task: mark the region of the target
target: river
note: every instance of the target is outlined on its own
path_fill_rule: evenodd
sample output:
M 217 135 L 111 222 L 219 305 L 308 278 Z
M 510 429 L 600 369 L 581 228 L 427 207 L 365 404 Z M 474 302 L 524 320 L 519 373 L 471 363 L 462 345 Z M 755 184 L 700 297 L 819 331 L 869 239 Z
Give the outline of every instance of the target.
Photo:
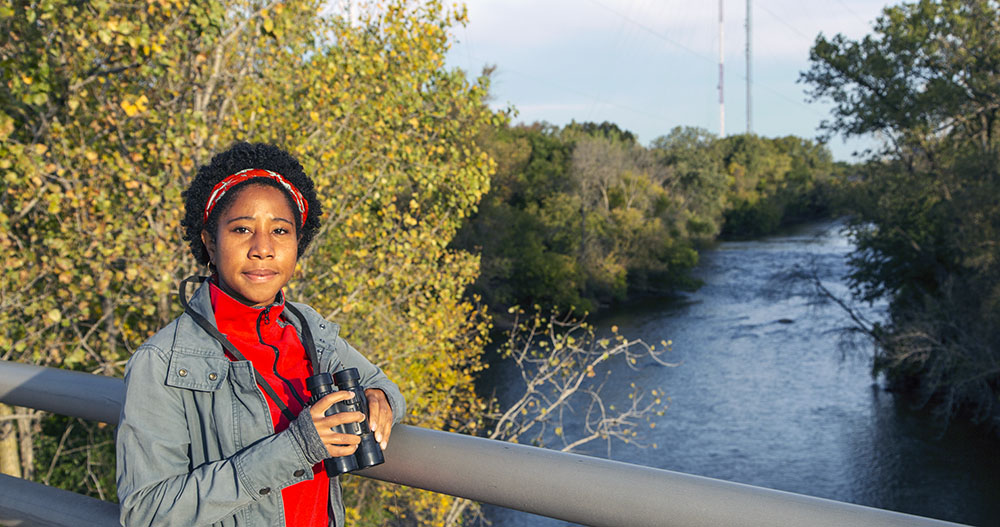
M 797 286 L 787 276 L 795 269 L 815 269 L 827 289 L 847 297 L 845 257 L 852 248 L 837 222 L 825 222 L 755 241 L 722 243 L 703 253 L 696 273 L 705 285 L 679 300 L 645 301 L 592 320 L 603 329 L 617 324 L 622 335 L 654 344 L 669 338 L 674 344 L 666 359 L 680 365 L 668 368 L 649 363 L 635 371 L 618 362 L 612 372 L 626 390 L 631 382 L 648 389 L 661 388 L 670 398 L 670 407 L 645 434 L 658 448 L 641 448 L 617 442 L 608 453 L 606 444 L 592 445 L 582 453 L 638 464 L 980 526 L 1000 525 L 1000 443 L 961 423 L 944 430 L 930 416 L 899 401 L 870 375 L 871 347 L 864 343 L 844 347 L 843 329 L 851 324 L 841 307 L 820 300 L 806 287 Z M 497 526 L 562 526 L 568 523 L 487 505 L 483 514 Z M 499 383 L 514 382 L 501 364 L 493 366 Z M 882 306 L 868 307 L 865 315 L 878 318 Z

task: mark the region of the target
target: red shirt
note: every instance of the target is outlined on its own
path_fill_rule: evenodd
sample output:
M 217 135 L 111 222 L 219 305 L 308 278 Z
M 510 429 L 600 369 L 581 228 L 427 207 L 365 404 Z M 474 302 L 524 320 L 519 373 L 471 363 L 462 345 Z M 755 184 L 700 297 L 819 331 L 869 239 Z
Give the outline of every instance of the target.
M 218 330 L 252 363 L 257 372 L 273 389 L 293 414 L 298 414 L 308 399 L 305 381 L 312 374 L 310 361 L 295 329 L 283 316 L 284 299 L 264 308 L 248 306 L 234 299 L 211 282 L 210 288 L 211 300 Z M 313 466 L 313 478 L 282 489 L 286 525 L 292 527 L 329 526 L 328 506 L 330 482 L 321 462 Z M 264 392 L 276 434 L 286 429 L 290 423 L 270 397 Z M 230 360 L 237 359 L 226 353 Z

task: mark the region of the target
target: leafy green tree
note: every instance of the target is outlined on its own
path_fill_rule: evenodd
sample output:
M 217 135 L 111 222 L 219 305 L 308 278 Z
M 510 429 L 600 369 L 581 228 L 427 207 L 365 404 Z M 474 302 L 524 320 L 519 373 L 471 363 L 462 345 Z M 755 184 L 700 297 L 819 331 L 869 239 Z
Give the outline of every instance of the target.
M 118 372 L 129 349 L 172 315 L 169 295 L 180 272 L 192 269 L 190 258 L 179 249 L 180 191 L 191 170 L 209 147 L 207 130 L 227 111 L 206 112 L 204 103 L 216 93 L 218 78 L 209 60 L 213 51 L 248 31 L 245 18 L 224 29 L 222 7 L 209 4 L 184 5 L 169 1 L 132 5 L 99 1 L 91 2 L 13 2 L 0 7 L 0 63 L 6 88 L 0 96 L 0 163 L 5 185 L 0 200 L 0 244 L 6 255 L 0 275 L 0 352 L 3 358 L 111 373 Z M 34 468 L 31 435 L 39 429 L 36 412 L 18 408 L 22 476 L 31 478 Z
M 573 121 L 565 127 L 565 131 L 574 134 L 580 133 L 597 138 L 601 138 L 614 141 L 618 141 L 632 145 L 637 144 L 637 137 L 630 131 L 621 129 L 617 124 L 606 121 L 601 123 L 587 122 L 580 123 Z
M 482 253 L 482 272 L 473 290 L 498 311 L 509 305 L 534 305 L 572 309 L 579 314 L 636 294 L 661 293 L 689 283 L 686 272 L 698 261 L 691 235 L 686 232 L 693 220 L 685 201 L 698 192 L 679 192 L 675 172 L 650 150 L 635 143 L 634 136 L 612 124 L 572 123 L 561 130 L 547 125 L 505 127 L 485 132 L 479 141 L 499 162 L 490 193 L 457 237 L 456 246 Z
M 611 123 L 573 123 L 561 129 L 546 125 L 503 127 L 481 133 L 480 144 L 499 162 L 490 192 L 456 238 L 456 246 L 481 254 L 481 273 L 472 290 L 502 314 L 503 308 L 512 305 L 572 308 L 579 314 L 639 295 L 667 293 L 696 285 L 688 273 L 698 260 L 697 248 L 713 241 L 722 232 L 740 237 L 770 233 L 785 222 L 808 219 L 827 213 L 838 188 L 829 150 L 813 141 L 792 137 L 769 139 L 756 136 L 737 136 L 721 139 L 697 128 L 678 128 L 654 141 L 648 148 L 637 143 L 633 135 Z
M 198 271 L 180 237 L 181 194 L 197 166 L 235 140 L 276 142 L 293 151 L 314 178 L 326 212 L 325 223 L 290 286 L 290 297 L 308 302 L 343 324 L 351 341 L 398 380 L 410 406 L 410 423 L 446 429 L 457 427 L 478 404 L 471 381 L 479 365 L 489 321 L 462 293 L 478 272 L 477 257 L 448 247 L 451 237 L 488 188 L 493 163 L 474 142 L 476 131 L 503 121 L 486 107 L 487 79 L 471 80 L 443 65 L 451 27 L 465 22 L 465 11 L 436 2 L 394 1 L 361 5 L 353 21 L 315 1 L 288 2 L 257 0 L 157 0 L 136 4 L 105 1 L 9 2 L 0 8 L 0 64 L 6 89 L 0 92 L 0 245 L 6 256 L 0 274 L 0 354 L 2 358 L 118 375 L 131 350 L 180 311 L 173 293 L 180 278 Z M 422 524 L 440 524 L 452 498 L 352 479 L 349 485 L 374 487 L 347 493 L 351 520 L 380 525 L 391 516 Z M 60 450 L 41 440 L 43 459 L 33 459 L 32 435 L 42 432 L 38 414 L 19 408 L 19 460 L 25 477 L 43 475 Z M 109 497 L 115 493 L 99 480 L 78 488 L 79 478 L 67 471 L 65 486 Z
M 811 67 L 801 78 L 811 85 L 813 98 L 833 102 L 833 119 L 823 124 L 827 132 L 851 136 L 875 133 L 887 139 L 885 146 L 862 171 L 863 183 L 853 201 L 859 214 L 852 230 L 859 247 L 852 257 L 851 281 L 858 299 L 869 301 L 884 297 L 890 300 L 890 319 L 883 325 L 867 328 L 879 344 L 875 365 L 897 386 L 909 389 L 924 401 L 936 401 L 947 416 L 958 410 L 972 410 L 974 417 L 987 418 L 994 410 L 1000 385 L 1000 331 L 1000 252 L 996 251 L 1000 232 L 1000 205 L 995 198 L 1000 190 L 1000 76 L 1000 4 L 994 1 L 974 0 L 921 1 L 887 8 L 875 23 L 873 33 L 856 42 L 839 35 L 829 39 L 819 36 L 811 52 Z
M 488 192 L 477 211 L 465 224 L 453 242 L 454 246 L 481 254 L 480 275 L 470 290 L 488 305 L 499 309 L 505 306 L 541 304 L 589 308 L 589 304 L 580 295 L 584 288 L 585 278 L 575 256 L 579 248 L 579 200 L 572 195 L 573 181 L 568 177 L 571 149 L 556 135 L 557 129 L 544 125 L 490 128 L 481 134 L 479 142 L 499 164 Z
M 563 134 L 574 141 L 572 176 L 577 183 L 584 205 L 581 211 L 584 225 L 593 225 L 592 229 L 582 232 L 584 250 L 580 253 L 586 270 L 592 273 L 589 283 L 592 296 L 602 303 L 625 300 L 630 294 L 662 293 L 669 291 L 685 282 L 687 272 L 698 259 L 684 230 L 685 220 L 683 196 L 670 190 L 676 186 L 677 175 L 670 167 L 660 163 L 653 152 L 637 144 L 627 135 L 603 129 L 570 125 Z
M 844 183 L 843 170 L 837 168 L 833 161 L 831 152 L 823 145 L 810 140 L 792 136 L 787 136 L 771 140 L 779 151 L 790 157 L 790 165 L 784 179 L 784 184 L 776 195 L 777 199 L 782 203 L 782 223 L 793 223 L 830 215 L 836 211 L 838 195 Z
M 723 140 L 723 157 L 726 168 L 729 189 L 724 234 L 733 237 L 751 237 L 773 232 L 780 225 L 783 212 L 781 203 L 773 198 L 784 188 L 786 176 L 791 166 L 791 158 L 776 148 L 772 141 L 755 135 L 744 134 L 729 137 Z
M 723 220 L 723 213 L 726 207 L 727 185 L 721 150 L 721 143 L 715 135 L 703 129 L 688 127 L 676 127 L 667 135 L 659 137 L 652 142 L 651 147 L 661 164 L 673 170 L 673 185 L 668 188 L 669 192 L 677 194 L 682 201 L 682 210 L 686 216 L 683 222 L 686 234 L 699 243 L 712 242 L 721 231 Z

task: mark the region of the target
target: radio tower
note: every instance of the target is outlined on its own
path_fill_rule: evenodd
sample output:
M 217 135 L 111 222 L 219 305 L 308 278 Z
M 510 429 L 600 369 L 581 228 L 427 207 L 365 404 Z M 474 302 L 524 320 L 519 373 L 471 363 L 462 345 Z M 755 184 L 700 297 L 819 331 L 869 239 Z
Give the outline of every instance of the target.
M 746 3 L 746 100 L 746 110 L 747 132 L 748 134 L 752 133 L 752 110 L 751 81 L 751 12 L 752 8 L 751 4 L 751 0 L 747 0 Z
M 719 81 L 718 85 L 719 95 L 719 117 L 720 121 L 719 134 L 720 138 L 725 137 L 725 120 L 724 97 L 724 38 L 723 9 L 724 0 L 719 0 Z

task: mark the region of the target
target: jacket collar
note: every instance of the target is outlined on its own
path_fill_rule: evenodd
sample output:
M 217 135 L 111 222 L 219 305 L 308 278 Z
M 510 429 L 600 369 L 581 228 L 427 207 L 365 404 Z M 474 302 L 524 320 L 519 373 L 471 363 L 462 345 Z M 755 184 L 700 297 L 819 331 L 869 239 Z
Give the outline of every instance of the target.
M 249 306 L 237 300 L 216 285 L 213 279 L 206 281 L 210 292 L 210 299 L 217 327 L 225 333 L 232 331 L 244 336 L 249 334 L 251 338 L 256 334 L 258 323 L 263 324 L 261 330 L 272 331 L 276 322 L 283 314 L 285 305 L 283 292 L 279 291 L 276 301 L 269 305 L 263 307 Z M 262 320 L 260 315 L 264 315 Z
M 210 356 L 226 357 L 222 345 L 206 332 L 189 316 L 183 314 L 178 318 L 173 343 L 173 348 Z M 298 317 L 293 315 L 285 315 L 284 320 L 292 324 L 302 336 L 302 322 L 309 324 L 318 348 L 324 343 L 332 344 L 339 332 L 339 325 L 324 320 L 313 309 L 306 305 L 293 302 L 287 302 L 300 310 L 306 321 L 300 321 Z M 218 327 L 211 301 L 211 294 L 209 280 L 204 278 L 189 300 L 189 304 L 192 309 L 206 318 L 213 326 Z
M 204 330 L 187 314 L 182 313 L 178 318 L 172 348 L 211 355 L 225 356 L 222 345 L 213 338 Z M 209 279 L 203 279 L 194 293 L 188 301 L 190 308 L 204 317 L 214 326 L 218 327 L 212 307 L 209 283 Z M 182 288 L 181 293 L 185 293 Z

